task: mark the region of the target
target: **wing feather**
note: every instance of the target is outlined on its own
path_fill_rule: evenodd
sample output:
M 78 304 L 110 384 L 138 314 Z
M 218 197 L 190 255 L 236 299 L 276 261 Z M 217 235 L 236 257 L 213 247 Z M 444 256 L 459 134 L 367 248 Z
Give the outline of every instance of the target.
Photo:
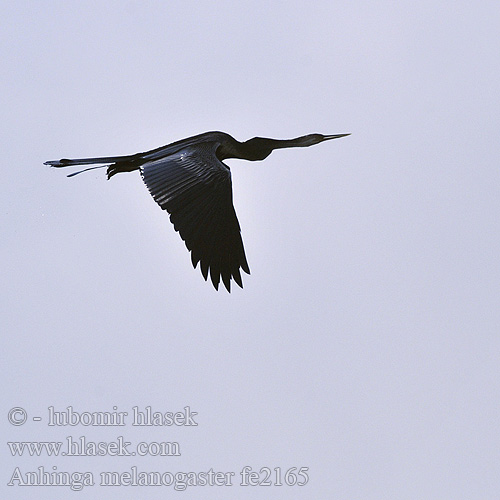
M 170 214 L 170 219 L 191 253 L 192 264 L 195 268 L 199 264 L 203 276 L 207 281 L 209 273 L 213 285 L 217 290 L 221 279 L 229 292 L 232 278 L 242 288 L 240 268 L 249 275 L 250 273 L 245 254 L 238 221 L 232 202 L 232 190 L 230 169 L 218 159 L 215 153 L 220 143 L 213 141 L 187 145 L 165 157 L 145 162 L 140 168 L 141 175 L 149 191 L 157 203 Z

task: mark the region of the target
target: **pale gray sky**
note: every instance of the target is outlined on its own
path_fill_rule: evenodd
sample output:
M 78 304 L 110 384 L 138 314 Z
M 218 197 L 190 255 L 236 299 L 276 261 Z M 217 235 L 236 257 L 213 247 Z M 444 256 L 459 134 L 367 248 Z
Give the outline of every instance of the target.
M 2 77 L 1 81 L 4 176 L 0 206 L 4 228 L 1 243 L 3 298 L 0 304 L 2 323 L 2 499 L 83 499 L 237 499 L 497 499 L 500 491 L 499 164 L 500 8 L 498 2 L 263 2 L 199 1 L 3 2 L 0 8 Z M 232 170 L 234 199 L 252 275 L 244 277 L 244 290 L 216 292 L 191 265 L 189 255 L 165 214 L 150 197 L 137 172 L 107 180 L 101 169 L 68 180 L 66 172 L 42 166 L 48 159 L 135 153 L 209 130 L 222 130 L 242 141 L 254 136 L 289 138 L 309 133 L 353 133 L 350 137 L 305 149 L 276 151 L 263 163 L 227 161 Z M 191 487 L 180 493 L 169 487 L 86 487 L 78 493 L 63 487 L 6 487 L 16 466 L 24 473 L 43 465 L 47 470 L 92 472 L 97 484 L 102 471 L 219 471 L 237 473 L 231 487 Z M 11 457 L 6 441 L 63 441 L 84 435 L 92 441 L 179 441 L 181 457 Z M 78 411 L 130 411 L 135 405 L 165 412 L 189 407 L 198 413 L 198 427 L 48 428 L 47 407 L 63 410 L 70 404 Z M 255 469 L 309 467 L 309 483 L 304 486 L 241 487 L 239 472 L 246 464 Z M 29 420 L 24 426 L 10 426 L 6 415 L 12 407 L 25 407 Z

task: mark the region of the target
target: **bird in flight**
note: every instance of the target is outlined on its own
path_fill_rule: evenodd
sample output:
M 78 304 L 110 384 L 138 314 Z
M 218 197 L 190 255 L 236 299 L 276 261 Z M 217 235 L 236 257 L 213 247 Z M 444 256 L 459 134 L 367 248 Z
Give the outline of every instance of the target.
M 274 149 L 311 146 L 327 140 L 344 137 L 351 134 L 326 135 L 312 134 L 288 140 L 281 140 L 256 137 L 241 143 L 226 133 L 213 131 L 197 135 L 145 152 L 132 155 L 77 159 L 64 159 L 44 162 L 54 168 L 84 165 L 98 165 L 67 175 L 70 177 L 91 169 L 106 167 L 108 179 L 118 173 L 138 170 L 151 195 L 161 208 L 170 214 L 170 219 L 191 253 L 191 258 L 194 268 L 199 264 L 205 281 L 210 276 L 214 287 L 217 291 L 221 279 L 229 293 L 232 279 L 242 288 L 240 269 L 250 275 L 239 226 L 232 199 L 232 189 L 230 169 L 222 160 L 232 158 L 256 161 L 265 159 Z

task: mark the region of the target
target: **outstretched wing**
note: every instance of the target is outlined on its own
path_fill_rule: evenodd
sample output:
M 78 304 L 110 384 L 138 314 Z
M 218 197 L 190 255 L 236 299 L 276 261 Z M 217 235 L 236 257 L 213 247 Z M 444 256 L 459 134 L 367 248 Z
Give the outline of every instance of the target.
M 166 157 L 144 163 L 140 168 L 141 175 L 150 193 L 161 208 L 169 212 L 171 221 L 191 253 L 191 258 L 194 268 L 200 262 L 201 271 L 206 281 L 209 273 L 213 284 L 217 290 L 221 278 L 229 292 L 231 278 L 242 288 L 240 268 L 249 275 L 250 273 L 243 246 L 239 225 L 232 201 L 231 175 L 228 167 L 217 158 L 215 152 L 219 144 L 211 141 L 188 146 Z

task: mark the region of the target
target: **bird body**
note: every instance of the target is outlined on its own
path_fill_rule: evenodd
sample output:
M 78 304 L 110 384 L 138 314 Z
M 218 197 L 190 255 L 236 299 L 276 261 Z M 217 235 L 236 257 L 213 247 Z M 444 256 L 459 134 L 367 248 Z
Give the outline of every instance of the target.
M 62 159 L 44 163 L 56 168 L 81 165 L 98 165 L 70 174 L 69 177 L 94 168 L 107 168 L 108 179 L 118 173 L 138 170 L 150 193 L 161 208 L 169 212 L 171 221 L 191 253 L 191 258 L 194 268 L 199 262 L 203 277 L 207 280 L 209 273 L 214 286 L 217 290 L 221 279 L 229 292 L 232 279 L 242 288 L 240 268 L 249 275 L 250 271 L 246 258 L 238 220 L 233 206 L 230 168 L 222 162 L 226 159 L 235 158 L 256 161 L 265 159 L 275 148 L 306 147 L 331 139 L 343 137 L 350 134 L 328 135 L 312 134 L 288 140 L 280 140 L 256 137 L 241 143 L 228 134 L 214 131 L 197 135 L 145 152 L 131 155 L 76 159 Z

